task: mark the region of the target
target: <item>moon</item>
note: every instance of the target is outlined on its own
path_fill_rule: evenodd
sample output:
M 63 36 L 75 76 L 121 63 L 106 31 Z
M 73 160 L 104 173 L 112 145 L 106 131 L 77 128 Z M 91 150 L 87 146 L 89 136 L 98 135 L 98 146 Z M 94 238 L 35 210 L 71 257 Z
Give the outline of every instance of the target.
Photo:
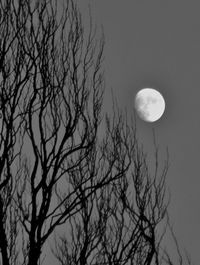
M 165 101 L 161 93 L 154 89 L 150 88 L 145 88 L 143 89 L 142 89 L 136 94 L 135 99 L 135 108 L 139 117 L 143 120 L 147 122 L 154 122 L 161 118 L 165 110 Z

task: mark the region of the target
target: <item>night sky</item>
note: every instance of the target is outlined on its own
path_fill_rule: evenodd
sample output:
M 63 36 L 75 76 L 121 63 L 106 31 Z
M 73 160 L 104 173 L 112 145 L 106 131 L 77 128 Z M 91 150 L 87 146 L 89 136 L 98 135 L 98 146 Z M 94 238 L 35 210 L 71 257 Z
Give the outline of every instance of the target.
M 106 42 L 104 63 L 106 83 L 105 107 L 110 112 L 110 89 L 112 88 L 121 108 L 127 108 L 128 112 L 132 112 L 134 107 L 134 97 L 138 90 L 145 87 L 151 87 L 159 90 L 166 99 L 166 110 L 162 118 L 154 123 L 147 123 L 137 118 L 138 136 L 151 157 L 153 153 L 152 129 L 154 128 L 158 145 L 160 146 L 161 157 L 165 157 L 165 150 L 167 146 L 169 150 L 170 167 L 168 172 L 167 181 L 171 194 L 170 214 L 175 233 L 182 247 L 187 249 L 195 264 L 199 263 L 200 213 L 199 195 L 200 177 L 199 169 L 200 161 L 200 117 L 199 113 L 200 81 L 200 2 L 196 0 L 170 0 L 166 1 L 154 0 L 100 0 L 92 0 L 91 3 L 93 19 L 98 25 L 103 24 Z M 79 1 L 84 17 L 88 14 L 87 5 L 89 1 Z

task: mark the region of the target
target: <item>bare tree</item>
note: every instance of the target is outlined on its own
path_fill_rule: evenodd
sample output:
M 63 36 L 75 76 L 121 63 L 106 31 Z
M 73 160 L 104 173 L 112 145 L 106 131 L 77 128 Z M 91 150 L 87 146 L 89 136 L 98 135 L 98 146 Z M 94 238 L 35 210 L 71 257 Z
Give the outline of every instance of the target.
M 151 176 L 146 156 L 138 142 L 135 128 L 129 126 L 127 121 L 123 115 L 114 111 L 115 114 L 112 120 L 107 118 L 107 133 L 101 145 L 101 151 L 103 162 L 110 166 L 109 174 L 114 175 L 122 171 L 122 167 L 128 160 L 128 167 L 123 172 L 120 178 L 116 178 L 111 182 L 93 194 L 90 198 L 82 200 L 83 207 L 76 215 L 72 216 L 66 226 L 66 234 L 56 238 L 56 249 L 52 251 L 62 265 L 66 264 L 69 265 L 82 264 L 80 265 L 93 264 L 143 264 L 148 265 L 153 264 L 159 264 L 159 246 L 162 235 L 162 231 L 157 235 L 157 227 L 164 218 L 168 204 L 165 194 L 165 182 L 168 165 L 168 159 L 166 162 L 162 171 L 160 172 L 158 166 L 158 152 L 156 148 L 155 165 L 155 170 Z M 99 161 L 97 156 L 97 162 L 92 160 L 87 164 L 88 172 L 94 174 L 90 170 L 90 163 L 94 163 L 93 167 L 100 169 L 96 171 L 96 178 L 103 174 L 101 168 L 94 165 Z M 113 167 L 111 158 L 117 156 L 117 167 Z
M 44 245 L 54 232 L 58 241 L 53 251 L 61 264 L 147 264 L 160 264 L 160 244 L 162 237 L 157 235 L 157 227 L 166 215 L 167 203 L 165 199 L 165 180 L 167 169 L 167 161 L 162 172 L 159 172 L 157 150 L 155 172 L 151 176 L 145 155 L 138 143 L 135 128 L 129 126 L 124 116 L 114 109 L 112 118 L 106 117 L 105 136 L 98 133 L 101 123 L 101 115 L 104 87 L 104 79 L 102 69 L 104 38 L 102 33 L 99 38 L 90 16 L 89 29 L 84 28 L 80 13 L 74 0 L 18 0 L 0 0 L 0 248 L 2 265 L 34 265 L 42 263 Z M 59 227 L 66 228 L 66 235 L 59 239 Z M 165 251 L 165 260 L 170 264 L 171 260 Z
M 104 40 L 102 36 L 97 44 L 95 37 L 96 31 L 91 22 L 88 32 L 84 32 L 81 16 L 74 1 L 25 1 L 6 0 L 1 2 L 1 19 L 0 23 L 1 39 L 1 55 L 0 59 L 1 81 L 0 101 L 1 105 L 1 143 L 0 187 L 1 191 L 0 206 L 0 229 L 1 235 L 0 246 L 3 265 L 12 264 L 38 264 L 44 243 L 57 226 L 61 225 L 81 208 L 81 198 L 79 192 L 81 183 L 87 183 L 89 179 L 79 179 L 73 180 L 72 175 L 86 160 L 95 147 L 98 127 L 101 119 L 100 114 L 104 84 L 101 68 Z M 105 178 L 100 182 L 87 187 L 89 197 L 97 189 L 106 184 L 110 180 Z M 21 235 L 16 235 L 19 230 Z
M 168 207 L 170 200 L 169 193 L 166 192 L 166 178 L 168 170 L 168 151 L 162 168 L 160 165 L 159 156 L 159 151 L 154 138 L 155 154 L 155 162 L 154 167 L 149 166 L 148 158 L 139 142 L 136 132 L 136 128 L 129 126 L 125 116 L 114 110 L 114 114 L 113 118 L 107 118 L 107 131 L 102 143 L 100 151 L 103 163 L 110 166 L 109 174 L 114 175 L 121 171 L 121 166 L 128 161 L 128 165 L 119 178 L 114 178 L 114 180 L 95 192 L 92 196 L 86 199 L 84 192 L 82 199 L 82 208 L 75 215 L 70 217 L 66 225 L 65 233 L 55 235 L 55 244 L 51 244 L 53 253 L 61 265 L 117 265 L 121 264 L 126 265 L 176 265 L 192 264 L 188 254 L 183 255 L 169 220 Z M 91 159 L 87 164 L 87 174 L 94 174 L 93 168 L 97 169 L 95 172 L 97 178 L 103 174 L 105 166 L 101 167 L 97 166 L 99 159 L 96 155 L 97 160 Z M 174 248 L 177 254 L 178 260 L 176 260 L 164 246 L 163 239 L 169 229 L 172 236 L 171 243 L 174 243 Z M 115 156 L 117 154 L 118 167 L 113 167 L 110 158 Z M 81 169 L 78 173 L 82 174 Z

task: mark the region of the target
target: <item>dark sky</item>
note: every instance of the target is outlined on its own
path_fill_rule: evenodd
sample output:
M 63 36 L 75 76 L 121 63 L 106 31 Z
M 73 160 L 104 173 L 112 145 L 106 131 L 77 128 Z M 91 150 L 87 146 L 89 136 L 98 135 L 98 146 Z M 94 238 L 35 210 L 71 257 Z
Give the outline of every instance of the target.
M 146 123 L 138 119 L 138 132 L 141 140 L 149 151 L 149 155 L 153 155 L 152 142 L 152 128 L 155 129 L 157 140 L 163 157 L 165 149 L 168 145 L 170 157 L 170 168 L 168 174 L 168 182 L 171 192 L 170 214 L 174 228 L 181 245 L 189 251 L 194 262 L 198 264 L 200 256 L 199 252 L 200 238 L 200 208 L 199 199 L 200 175 L 199 171 L 200 159 L 200 116 L 199 112 L 200 82 L 200 2 L 196 0 L 169 0 L 165 1 L 157 0 L 91 0 L 93 17 L 98 25 L 103 24 L 106 39 L 105 58 L 105 74 L 107 87 L 105 103 L 109 110 L 110 102 L 109 90 L 112 88 L 121 108 L 126 107 L 130 113 L 134 107 L 134 96 L 139 89 L 145 87 L 151 87 L 159 90 L 166 99 L 166 111 L 164 115 L 157 123 Z M 88 1 L 78 0 L 85 15 Z

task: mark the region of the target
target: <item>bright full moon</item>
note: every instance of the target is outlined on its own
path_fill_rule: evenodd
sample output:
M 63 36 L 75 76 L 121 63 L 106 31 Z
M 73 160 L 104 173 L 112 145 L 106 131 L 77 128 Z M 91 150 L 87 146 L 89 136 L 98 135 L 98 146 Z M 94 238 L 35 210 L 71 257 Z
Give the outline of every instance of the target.
M 144 88 L 137 93 L 135 99 L 135 107 L 139 117 L 145 121 L 150 122 L 155 122 L 156 120 L 160 119 L 164 112 L 165 108 L 165 101 L 161 93 L 154 89 L 150 88 Z

